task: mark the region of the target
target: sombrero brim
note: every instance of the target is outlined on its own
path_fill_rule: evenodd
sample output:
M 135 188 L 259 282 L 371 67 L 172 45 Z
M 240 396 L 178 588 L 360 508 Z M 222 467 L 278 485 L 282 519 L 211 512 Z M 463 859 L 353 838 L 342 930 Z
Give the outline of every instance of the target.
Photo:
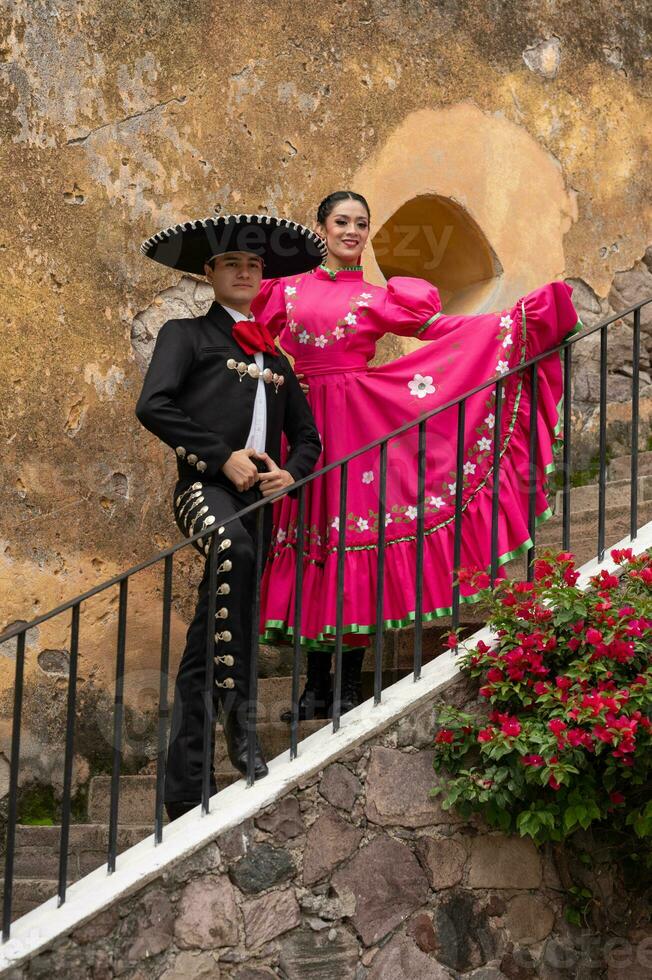
M 235 251 L 252 253 L 264 259 L 263 278 L 273 278 L 302 273 L 313 269 L 325 260 L 327 253 L 326 243 L 313 231 L 293 221 L 266 215 L 241 214 L 216 216 L 175 225 L 160 232 L 143 242 L 140 248 L 142 254 L 171 268 L 204 276 L 204 265 L 212 256 Z

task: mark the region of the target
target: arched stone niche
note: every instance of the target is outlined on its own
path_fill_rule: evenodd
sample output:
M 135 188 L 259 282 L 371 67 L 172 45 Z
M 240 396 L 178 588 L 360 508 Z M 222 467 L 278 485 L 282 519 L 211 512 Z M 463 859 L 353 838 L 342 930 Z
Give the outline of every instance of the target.
M 573 192 L 567 191 L 558 161 L 528 131 L 499 115 L 487 114 L 468 102 L 441 109 L 423 109 L 410 114 L 386 140 L 385 144 L 354 174 L 349 187 L 367 196 L 372 213 L 372 236 L 364 255 L 365 277 L 382 285 L 391 274 L 421 275 L 439 286 L 447 312 L 483 312 L 511 305 L 520 296 L 544 282 L 564 276 L 563 237 L 578 216 Z M 392 243 L 403 234 L 403 251 L 411 249 L 405 241 L 405 233 L 392 230 L 405 224 L 419 227 L 411 248 L 423 254 L 427 268 L 420 261 L 420 255 L 390 256 Z M 380 359 L 413 349 L 419 342 L 411 339 L 392 340 L 379 351 Z
M 450 313 L 481 309 L 484 295 L 492 291 L 495 282 L 503 273 L 501 264 L 479 226 L 458 202 L 436 195 L 418 195 L 401 206 L 373 236 L 372 243 L 376 260 L 385 279 L 400 275 L 417 276 L 428 280 L 438 287 L 444 308 Z

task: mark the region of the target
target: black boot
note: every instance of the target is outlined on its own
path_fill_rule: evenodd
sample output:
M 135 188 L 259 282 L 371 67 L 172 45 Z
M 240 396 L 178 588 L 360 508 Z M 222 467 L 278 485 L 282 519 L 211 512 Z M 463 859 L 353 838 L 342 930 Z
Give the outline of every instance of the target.
M 318 650 L 307 652 L 307 671 L 306 684 L 298 703 L 298 717 L 301 721 L 327 718 L 332 698 L 332 693 L 330 669 L 331 657 L 330 651 L 323 651 Z M 286 710 L 281 715 L 281 720 L 289 724 L 292 718 L 291 710 Z
M 362 649 L 343 653 L 340 710 L 340 716 L 358 706 L 362 702 L 361 687 L 361 676 L 364 653 Z M 328 715 L 332 717 L 332 707 Z
M 224 731 L 229 759 L 231 763 L 241 774 L 246 775 L 247 771 L 248 743 L 248 734 L 242 706 L 238 710 L 235 706 L 230 710 L 224 713 Z M 257 738 L 254 760 L 254 779 L 260 779 L 268 774 L 268 768 L 261 749 Z
M 165 808 L 170 822 L 174 821 L 199 805 L 199 803 L 182 801 L 165 802 Z

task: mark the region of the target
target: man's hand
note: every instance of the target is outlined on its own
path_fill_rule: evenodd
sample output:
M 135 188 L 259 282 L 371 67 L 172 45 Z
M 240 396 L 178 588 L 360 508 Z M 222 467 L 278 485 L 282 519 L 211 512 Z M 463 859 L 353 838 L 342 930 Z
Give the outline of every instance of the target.
M 264 460 L 268 468 L 268 472 L 263 472 L 258 474 L 262 496 L 267 497 L 290 485 L 295 482 L 294 477 L 286 470 L 281 469 L 272 459 L 267 453 L 262 453 L 257 456 Z
M 239 492 L 243 492 L 251 488 L 258 480 L 260 475 L 251 457 L 260 455 L 252 448 L 234 451 L 222 467 L 222 471 L 225 475 L 235 486 Z

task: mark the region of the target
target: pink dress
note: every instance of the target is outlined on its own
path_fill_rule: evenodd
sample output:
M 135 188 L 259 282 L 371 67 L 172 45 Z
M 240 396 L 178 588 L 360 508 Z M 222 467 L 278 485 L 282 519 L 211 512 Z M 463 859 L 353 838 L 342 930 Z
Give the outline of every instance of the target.
M 423 280 L 397 276 L 384 288 L 365 282 L 360 271 L 344 270 L 334 275 L 321 268 L 305 275 L 266 281 L 252 309 L 257 319 L 268 325 L 309 385 L 308 397 L 323 444 L 317 470 L 558 343 L 578 325 L 568 285 L 556 281 L 534 291 L 500 314 L 443 315 L 437 289 Z M 414 622 L 417 512 L 417 426 L 409 433 L 389 442 L 385 515 L 379 515 L 379 449 L 368 452 L 349 463 L 346 527 L 338 526 L 340 473 L 337 469 L 306 486 L 301 641 L 308 648 L 333 643 L 336 629 L 337 546 L 341 533 L 346 535 L 344 641 L 349 646 L 367 645 L 376 627 L 377 546 L 379 518 L 386 524 L 384 619 L 390 629 Z M 450 614 L 452 602 L 457 406 L 428 421 L 423 589 L 424 621 Z M 461 566 L 490 568 L 495 395 L 493 386 L 466 400 Z M 502 413 L 499 528 L 498 535 L 501 565 L 531 545 L 528 530 L 528 492 L 529 374 L 507 379 Z M 287 496 L 275 507 L 272 545 L 264 575 L 261 599 L 261 634 L 267 642 L 291 642 L 293 636 L 297 501 Z M 539 364 L 537 485 L 536 512 L 539 521 L 551 516 L 545 491 L 546 474 L 553 468 L 553 446 L 559 431 L 563 373 L 556 353 Z M 431 341 L 415 351 L 380 367 L 369 367 L 378 340 L 387 332 Z M 462 585 L 461 602 L 473 601 L 474 595 Z

